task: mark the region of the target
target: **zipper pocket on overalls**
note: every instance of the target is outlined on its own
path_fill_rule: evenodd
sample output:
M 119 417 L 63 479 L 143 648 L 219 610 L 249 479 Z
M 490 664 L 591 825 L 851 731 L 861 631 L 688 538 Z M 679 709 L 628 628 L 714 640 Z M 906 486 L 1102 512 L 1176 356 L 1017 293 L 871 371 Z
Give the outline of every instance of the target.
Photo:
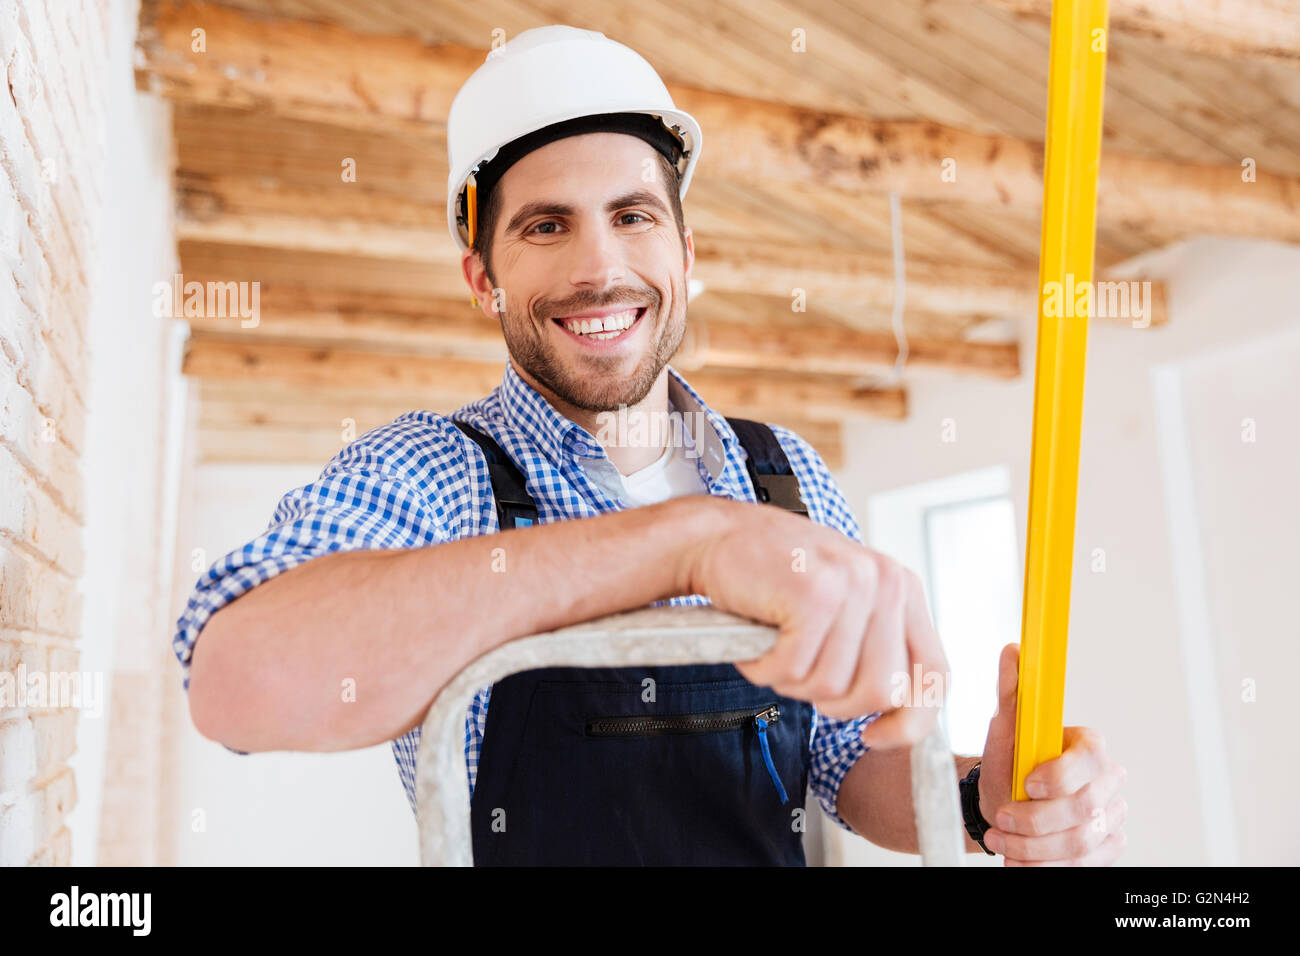
M 765 766 L 783 804 L 788 802 L 788 796 L 775 767 L 767 736 L 768 728 L 779 721 L 781 714 L 777 704 L 771 704 L 758 709 L 750 708 L 738 710 L 683 715 L 606 717 L 589 720 L 586 725 L 586 735 L 595 737 L 656 736 L 722 732 L 741 729 L 752 724 L 756 730 Z

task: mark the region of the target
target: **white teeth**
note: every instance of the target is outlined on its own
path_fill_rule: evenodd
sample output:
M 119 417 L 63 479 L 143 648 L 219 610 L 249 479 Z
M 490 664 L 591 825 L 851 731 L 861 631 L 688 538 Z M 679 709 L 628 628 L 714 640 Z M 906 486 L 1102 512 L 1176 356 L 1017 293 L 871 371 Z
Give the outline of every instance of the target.
M 615 337 L 635 323 L 639 309 L 632 309 L 627 311 L 602 317 L 582 319 L 564 319 L 563 323 L 567 329 L 576 334 L 589 335 L 598 340 L 604 340 Z

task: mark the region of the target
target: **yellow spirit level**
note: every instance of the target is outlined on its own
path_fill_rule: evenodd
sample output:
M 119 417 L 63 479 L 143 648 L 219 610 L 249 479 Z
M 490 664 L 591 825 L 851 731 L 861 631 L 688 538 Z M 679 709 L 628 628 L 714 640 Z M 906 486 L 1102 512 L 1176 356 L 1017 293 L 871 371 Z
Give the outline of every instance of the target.
M 1026 800 L 1025 778 L 1035 766 L 1062 754 L 1063 708 L 1087 330 L 1095 296 L 1090 294 L 1094 258 L 1097 181 L 1100 155 L 1107 34 L 1107 0 L 1054 0 L 1052 12 L 1039 283 L 1039 309 L 1025 577 L 1012 798 Z M 1058 309 L 1059 293 L 1048 295 L 1052 287 L 1082 292 L 1074 309 Z

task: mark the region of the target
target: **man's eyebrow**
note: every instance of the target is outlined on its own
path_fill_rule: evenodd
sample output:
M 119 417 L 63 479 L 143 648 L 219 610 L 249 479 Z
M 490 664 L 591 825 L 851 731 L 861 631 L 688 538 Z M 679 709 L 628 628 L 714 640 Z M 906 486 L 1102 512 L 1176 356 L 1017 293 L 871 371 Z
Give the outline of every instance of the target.
M 546 200 L 534 200 L 523 205 L 510 219 L 505 230 L 505 235 L 509 236 L 520 230 L 527 221 L 537 216 L 573 216 L 576 212 L 575 207 L 565 203 Z M 671 214 L 663 201 L 651 191 L 638 189 L 614 198 L 605 204 L 605 212 L 610 213 L 629 206 L 642 205 L 650 207 L 666 218 Z
M 627 206 L 642 205 L 650 207 L 666 217 L 670 215 L 669 211 L 662 200 L 651 191 L 638 189 L 617 197 L 606 204 L 605 210 L 609 214 Z
M 574 207 L 564 203 L 545 200 L 535 200 L 524 204 L 509 221 L 506 227 L 505 235 L 509 236 L 521 229 L 525 222 L 538 215 L 559 216 L 573 215 L 575 211 Z

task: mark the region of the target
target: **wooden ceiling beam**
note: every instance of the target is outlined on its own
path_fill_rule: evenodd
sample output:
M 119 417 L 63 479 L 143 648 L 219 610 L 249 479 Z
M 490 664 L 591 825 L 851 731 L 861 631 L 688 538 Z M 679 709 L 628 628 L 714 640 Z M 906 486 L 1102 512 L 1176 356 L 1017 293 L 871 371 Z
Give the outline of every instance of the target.
M 199 391 L 200 456 L 205 460 L 220 461 L 296 462 L 303 461 L 324 463 L 352 439 L 409 411 L 424 409 L 446 416 L 470 400 L 440 403 L 432 409 L 420 394 L 378 399 L 370 392 L 322 393 L 283 387 L 272 388 L 204 381 Z M 838 423 L 784 417 L 774 423 L 787 426 L 813 445 L 831 469 L 840 468 L 843 462 L 842 428 Z
M 182 371 L 198 379 L 250 383 L 271 382 L 328 393 L 333 387 L 364 387 L 376 394 L 424 395 L 429 402 L 465 401 L 489 393 L 502 380 L 503 364 L 462 359 L 276 344 L 257 344 L 199 335 L 188 341 Z M 881 388 L 860 387 L 847 378 L 772 372 L 759 375 L 746 371 L 706 368 L 691 370 L 688 379 L 710 405 L 727 414 L 777 421 L 784 416 L 829 421 L 850 417 L 901 419 L 906 417 L 906 395 L 903 387 Z
M 430 264 L 437 267 L 429 277 L 443 296 L 469 295 L 460 273 L 460 254 L 442 230 L 440 208 L 418 207 L 379 197 L 369 209 L 363 192 L 345 187 L 327 192 L 318 190 L 284 193 L 234 178 L 218 181 L 189 179 L 180 191 L 176 230 L 179 241 L 288 250 Z M 886 256 L 831 247 L 809 247 L 778 242 L 715 236 L 698 243 L 692 276 L 716 291 L 758 293 L 851 314 L 856 307 L 892 308 L 895 291 L 892 260 Z M 1029 272 L 909 260 L 907 267 L 906 304 L 917 312 L 1017 316 L 1033 315 L 1037 307 L 1036 276 Z M 1151 325 L 1162 325 L 1168 320 L 1164 284 L 1153 281 Z M 395 221 L 377 221 L 391 206 Z
M 454 45 L 426 46 L 414 38 L 356 33 L 334 25 L 291 19 L 269 19 L 220 5 L 189 0 L 150 0 L 142 5 L 137 47 L 145 65 L 136 71 L 137 86 L 178 101 L 245 109 L 261 109 L 310 121 L 335 123 L 380 131 L 406 130 L 415 135 L 427 135 L 431 128 L 443 126 L 459 84 L 483 62 L 485 52 Z
M 195 2 L 164 2 L 147 5 L 142 16 L 137 84 L 180 102 L 269 111 L 308 120 L 425 137 L 444 124 L 451 101 L 466 77 L 483 62 L 483 51 L 454 45 L 425 46 L 413 38 L 364 35 L 326 24 L 261 19 L 233 9 Z M 1042 193 L 1042 144 L 1003 136 L 970 133 L 926 121 L 888 121 L 808 109 L 670 84 L 674 102 L 700 120 L 708 147 L 704 155 L 712 175 L 768 185 L 812 183 L 848 194 L 896 191 L 908 199 L 947 200 L 1038 208 Z M 1106 223 L 1159 224 L 1189 233 L 1206 232 L 1300 241 L 1300 180 L 1257 168 L 1253 182 L 1244 182 L 1239 167 L 1190 164 L 1112 153 L 1101 162 L 1098 213 Z M 204 30 L 204 52 L 193 51 L 197 29 Z M 428 173 L 436 178 L 445 169 L 443 160 Z
M 1111 32 L 1155 39 L 1174 47 L 1223 58 L 1267 58 L 1300 66 L 1300 16 L 1294 0 L 1109 0 L 1109 28 Z M 1040 19 L 1050 19 L 1052 0 L 982 0 L 987 4 L 1018 14 L 1028 14 Z
M 804 291 L 808 303 L 843 314 L 850 323 L 853 306 L 892 309 L 896 290 L 891 257 L 836 248 L 797 246 L 784 243 L 712 236 L 698 245 L 693 276 L 702 280 L 706 288 L 771 295 L 792 301 L 797 290 Z M 1027 272 L 910 259 L 906 261 L 905 308 L 924 313 L 1033 316 L 1037 309 L 1037 275 Z M 1154 280 L 1150 286 L 1152 307 L 1151 324 L 1164 324 L 1168 318 L 1164 284 Z
M 241 317 L 198 316 L 188 319 L 193 332 L 253 344 L 276 342 L 299 345 L 505 361 L 507 352 L 498 322 L 465 303 L 325 293 L 315 289 L 272 285 L 260 289 L 258 325 L 244 328 Z M 714 310 L 706 300 L 691 305 L 688 331 L 679 356 L 682 363 L 745 370 L 857 375 L 892 368 L 899 348 L 892 333 L 854 329 L 820 320 L 805 322 L 765 322 L 762 315 L 751 315 L 748 321 L 726 318 L 726 310 Z M 1013 380 L 1020 375 L 1019 343 L 974 341 L 909 334 L 908 368 L 924 368 Z
M 228 425 L 213 423 L 202 425 L 198 431 L 199 455 L 200 461 L 220 463 L 316 463 L 323 466 L 349 442 L 341 439 L 338 429 L 327 427 L 281 426 L 273 424 L 243 425 Z M 812 444 L 829 469 L 838 470 L 843 466 L 844 452 L 840 426 L 835 423 L 783 423 Z
M 310 463 L 323 466 L 348 442 L 338 440 L 338 430 L 321 429 L 287 428 L 268 426 L 243 426 L 229 427 L 211 425 L 198 427 L 198 459 L 203 463 L 242 464 L 285 464 Z

